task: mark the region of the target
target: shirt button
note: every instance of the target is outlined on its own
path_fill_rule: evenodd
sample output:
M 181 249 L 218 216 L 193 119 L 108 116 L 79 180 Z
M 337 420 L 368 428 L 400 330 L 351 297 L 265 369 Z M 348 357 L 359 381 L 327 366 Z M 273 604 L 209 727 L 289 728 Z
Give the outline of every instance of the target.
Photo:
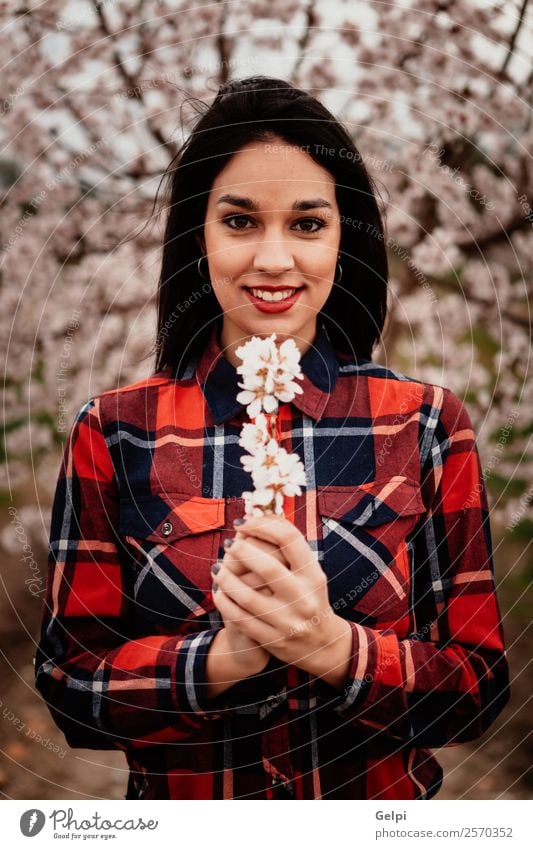
M 274 789 L 276 793 L 278 798 L 294 798 L 294 790 L 290 782 L 286 783 L 278 776 L 274 776 L 271 781 L 271 784 Z
M 167 521 L 162 524 L 161 529 L 161 533 L 165 536 L 169 536 L 173 529 L 173 527 L 172 523 Z

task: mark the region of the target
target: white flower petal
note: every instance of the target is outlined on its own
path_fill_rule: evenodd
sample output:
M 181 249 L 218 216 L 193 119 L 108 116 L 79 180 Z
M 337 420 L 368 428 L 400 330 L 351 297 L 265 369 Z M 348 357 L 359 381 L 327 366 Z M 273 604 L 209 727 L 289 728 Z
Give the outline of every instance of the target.
M 252 391 L 246 389 L 237 394 L 237 399 L 240 403 L 244 404 L 248 404 L 256 398 L 256 394 Z
M 263 408 L 267 413 L 271 413 L 278 409 L 278 400 L 272 395 L 265 395 L 263 398 Z

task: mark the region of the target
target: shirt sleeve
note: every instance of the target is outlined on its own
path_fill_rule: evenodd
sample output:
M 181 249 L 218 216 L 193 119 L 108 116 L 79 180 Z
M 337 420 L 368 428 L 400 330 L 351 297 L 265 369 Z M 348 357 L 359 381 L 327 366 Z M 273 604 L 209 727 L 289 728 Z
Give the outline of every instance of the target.
M 462 743 L 479 737 L 492 723 L 509 699 L 509 680 L 501 618 L 495 587 L 488 503 L 479 456 L 469 415 L 460 399 L 446 388 L 428 455 L 423 463 L 421 488 L 426 510 L 411 539 L 413 562 L 413 609 L 416 630 L 406 639 L 399 639 L 394 629 L 377 630 L 350 621 L 352 632 L 351 666 L 342 690 L 337 690 L 318 678 L 319 699 L 327 699 L 330 707 L 346 720 L 396 739 L 422 746 L 437 747 Z
M 117 534 L 119 502 L 117 481 L 99 417 L 99 399 L 91 399 L 78 413 L 68 437 L 57 482 L 52 511 L 47 588 L 35 661 L 36 686 L 70 746 L 98 749 L 120 749 L 185 740 L 212 720 L 232 711 L 231 700 L 223 693 L 214 701 L 207 698 L 206 658 L 218 628 L 180 635 L 140 635 L 135 631 L 132 593 L 125 551 Z

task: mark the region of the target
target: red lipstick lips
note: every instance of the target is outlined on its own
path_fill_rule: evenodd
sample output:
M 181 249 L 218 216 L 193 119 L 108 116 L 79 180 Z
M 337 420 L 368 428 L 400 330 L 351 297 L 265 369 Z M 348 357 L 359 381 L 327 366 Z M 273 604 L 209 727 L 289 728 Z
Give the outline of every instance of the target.
M 252 303 L 261 311 L 267 313 L 277 313 L 286 311 L 291 308 L 293 304 L 297 301 L 304 287 L 295 290 L 292 295 L 282 300 L 274 302 L 267 302 L 253 295 L 252 291 L 248 289 L 245 290 Z M 287 286 L 281 287 L 253 287 L 263 289 L 271 292 L 287 290 Z

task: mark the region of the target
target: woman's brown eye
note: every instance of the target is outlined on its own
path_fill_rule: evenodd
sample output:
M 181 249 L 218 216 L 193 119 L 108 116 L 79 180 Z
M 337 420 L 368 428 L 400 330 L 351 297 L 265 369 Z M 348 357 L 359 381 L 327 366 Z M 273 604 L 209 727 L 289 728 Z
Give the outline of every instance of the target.
M 241 215 L 233 215 L 227 217 L 223 219 L 225 223 L 229 225 L 233 229 L 245 229 L 245 227 L 236 226 L 231 222 L 240 221 L 246 224 L 248 220 L 247 216 Z
M 324 226 L 324 222 L 319 219 L 308 218 L 306 219 L 302 219 L 295 223 L 299 224 L 305 224 L 318 225 L 316 229 L 312 230 L 306 228 L 302 231 L 307 232 L 317 232 Z

